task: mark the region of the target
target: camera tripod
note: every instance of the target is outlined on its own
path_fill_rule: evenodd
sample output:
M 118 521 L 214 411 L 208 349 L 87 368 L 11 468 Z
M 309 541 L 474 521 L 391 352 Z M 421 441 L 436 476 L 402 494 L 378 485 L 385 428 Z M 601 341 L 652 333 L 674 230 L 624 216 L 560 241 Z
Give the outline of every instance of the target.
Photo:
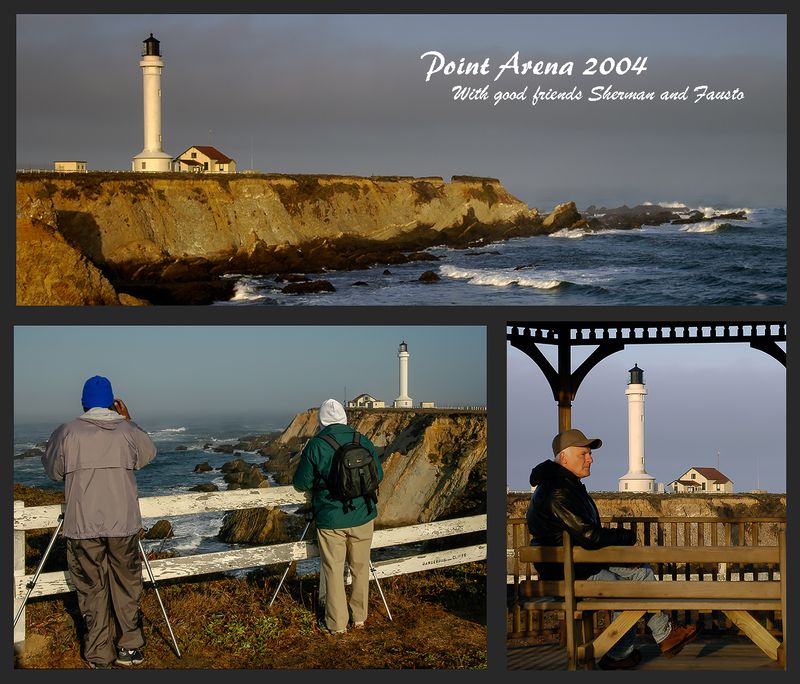
M 386 599 L 379 582 L 375 568 L 370 558 L 369 562 L 370 568 L 372 573 L 381 598 L 386 609 L 389 620 L 393 622 L 393 619 Z M 283 583 L 286 578 L 293 563 L 292 561 L 286 568 L 270 601 L 268 605 L 272 606 Z M 311 519 L 310 517 L 298 541 L 303 541 L 311 523 Z
M 15 627 L 36 584 L 50 552 L 63 526 L 63 512 L 58 517 L 58 524 L 51 538 L 33 577 L 26 585 L 28 590 L 14 617 L 14 627 Z M 172 640 L 176 654 L 181 659 L 181 654 L 163 603 L 155 581 L 153 573 L 142 544 L 141 539 L 137 539 L 139 549 L 149 576 L 150 581 L 155 591 L 156 596 Z

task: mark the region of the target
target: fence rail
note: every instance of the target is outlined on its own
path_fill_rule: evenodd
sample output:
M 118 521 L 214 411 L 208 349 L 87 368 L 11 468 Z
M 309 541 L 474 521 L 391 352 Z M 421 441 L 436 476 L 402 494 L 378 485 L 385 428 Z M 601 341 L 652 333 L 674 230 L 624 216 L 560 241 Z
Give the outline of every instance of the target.
M 154 560 L 149 562 L 156 581 L 184 578 L 315 558 L 320 555 L 315 541 L 299 541 Z M 157 518 L 307 503 L 308 495 L 287 486 L 279 487 L 140 498 L 140 510 L 143 518 Z M 25 573 L 25 535 L 27 531 L 55 528 L 64 505 L 25 507 L 22 501 L 14 501 L 14 612 L 18 611 L 34 575 Z M 479 515 L 374 531 L 372 548 L 397 546 L 486 530 L 486 515 Z M 486 543 L 469 546 L 421 554 L 415 554 L 374 562 L 376 573 L 379 578 L 486 560 Z M 54 595 L 75 590 L 67 571 L 40 573 L 30 597 Z M 24 612 L 14 631 L 14 647 L 20 647 L 25 638 Z

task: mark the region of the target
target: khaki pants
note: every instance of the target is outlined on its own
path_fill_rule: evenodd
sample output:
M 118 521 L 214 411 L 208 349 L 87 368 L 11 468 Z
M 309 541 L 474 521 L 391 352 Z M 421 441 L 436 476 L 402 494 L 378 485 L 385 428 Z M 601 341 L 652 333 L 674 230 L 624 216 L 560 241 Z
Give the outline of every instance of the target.
M 89 663 L 110 664 L 117 658 L 117 648 L 136 649 L 142 647 L 144 642 L 139 613 L 139 603 L 143 586 L 141 570 L 142 564 L 138 546 L 138 535 L 118 538 L 67 539 L 67 559 L 72 581 L 77 591 L 79 607 L 85 623 L 84 657 Z
M 320 564 L 321 582 L 325 589 L 325 618 L 328 629 L 333 632 L 345 631 L 350 618 L 355 623 L 364 622 L 367 617 L 370 564 L 370 551 L 373 532 L 374 520 L 360 526 L 337 529 L 317 529 L 318 542 L 320 553 Z M 349 564 L 352 580 L 349 602 L 346 597 L 344 578 L 344 564 L 345 558 Z

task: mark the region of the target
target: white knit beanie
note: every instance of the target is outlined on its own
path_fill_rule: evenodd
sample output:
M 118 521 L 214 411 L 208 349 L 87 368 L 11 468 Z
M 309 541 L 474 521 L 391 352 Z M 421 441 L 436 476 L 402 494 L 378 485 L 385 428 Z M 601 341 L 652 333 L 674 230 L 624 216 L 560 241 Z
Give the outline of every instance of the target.
M 347 424 L 347 419 L 345 411 L 341 403 L 334 399 L 328 399 L 320 406 L 318 414 L 320 425 L 324 427 L 333 424 Z

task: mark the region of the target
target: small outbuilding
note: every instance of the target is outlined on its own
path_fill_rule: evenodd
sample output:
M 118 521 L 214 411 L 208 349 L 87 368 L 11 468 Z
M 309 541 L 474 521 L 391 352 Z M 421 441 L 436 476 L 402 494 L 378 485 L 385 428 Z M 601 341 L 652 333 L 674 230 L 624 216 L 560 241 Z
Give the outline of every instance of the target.
M 54 161 L 54 170 L 57 172 L 69 173 L 76 172 L 86 172 L 87 170 L 86 166 L 87 162 L 83 160 L 65 160 L 63 161 Z

